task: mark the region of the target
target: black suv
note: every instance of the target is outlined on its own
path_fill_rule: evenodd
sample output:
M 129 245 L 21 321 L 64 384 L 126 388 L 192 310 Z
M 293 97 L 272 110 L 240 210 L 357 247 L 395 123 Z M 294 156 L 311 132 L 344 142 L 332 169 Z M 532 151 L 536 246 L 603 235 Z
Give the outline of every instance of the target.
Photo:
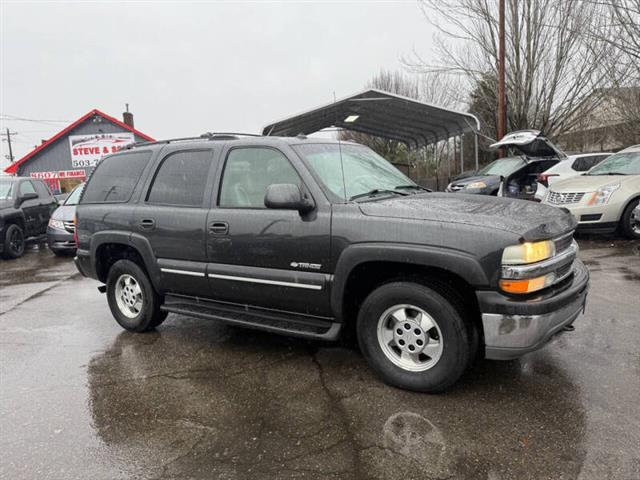
M 211 135 L 202 139 L 141 144 L 101 160 L 87 183 L 77 210 L 77 266 L 83 274 L 103 282 L 111 312 L 122 327 L 139 333 L 155 328 L 172 312 L 280 333 L 324 340 L 337 340 L 342 333 L 354 332 L 369 364 L 389 384 L 420 391 L 441 391 L 454 383 L 477 354 L 494 359 L 511 359 L 541 347 L 551 336 L 573 323 L 585 306 L 589 272 L 576 257 L 577 247 L 572 236 L 577 221 L 566 211 L 519 200 L 424 191 L 372 150 L 357 144 L 318 139 Z
M 41 237 L 45 234 L 51 213 L 57 208 L 58 204 L 45 183 L 38 179 L 18 177 L 0 177 L 0 253 L 3 258 L 11 259 L 20 257 L 24 253 L 25 241 L 30 238 Z

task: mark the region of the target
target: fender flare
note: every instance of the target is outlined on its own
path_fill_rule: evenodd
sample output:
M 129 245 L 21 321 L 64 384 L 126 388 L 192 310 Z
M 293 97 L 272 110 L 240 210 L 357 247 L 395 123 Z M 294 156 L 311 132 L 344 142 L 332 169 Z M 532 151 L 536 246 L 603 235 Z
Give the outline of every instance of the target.
M 150 280 L 156 291 L 160 291 L 161 280 L 160 271 L 150 243 L 144 236 L 135 233 L 118 231 L 105 230 L 95 233 L 92 237 L 90 247 L 90 255 L 93 260 L 93 268 L 97 274 L 97 257 L 96 253 L 102 245 L 112 243 L 121 244 L 134 249 L 139 254 L 142 259 Z
M 364 263 L 385 261 L 417 266 L 438 268 L 449 272 L 458 276 L 475 288 L 488 286 L 490 282 L 482 267 L 475 257 L 468 253 L 447 248 L 404 244 L 374 243 L 353 245 L 346 248 L 339 257 L 336 267 L 331 292 L 331 308 L 336 318 L 341 320 L 345 294 L 346 283 L 353 269 Z

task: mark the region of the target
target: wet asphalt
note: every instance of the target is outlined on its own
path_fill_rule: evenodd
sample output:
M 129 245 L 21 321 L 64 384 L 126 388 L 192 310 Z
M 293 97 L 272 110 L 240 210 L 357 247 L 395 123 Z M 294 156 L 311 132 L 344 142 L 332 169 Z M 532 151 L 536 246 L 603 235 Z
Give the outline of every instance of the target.
M 593 278 L 586 314 L 578 319 L 575 332 L 557 336 L 543 349 L 514 362 L 478 362 L 454 389 L 441 395 L 416 394 L 388 387 L 376 379 L 357 350 L 260 333 L 172 314 L 156 332 L 141 335 L 124 332 L 113 320 L 96 282 L 78 276 L 70 259 L 56 258 L 46 249 L 31 248 L 22 259 L 0 263 L 0 479 L 260 479 L 283 478 L 353 479 L 640 479 L 640 242 L 582 238 L 580 255 L 589 267 Z

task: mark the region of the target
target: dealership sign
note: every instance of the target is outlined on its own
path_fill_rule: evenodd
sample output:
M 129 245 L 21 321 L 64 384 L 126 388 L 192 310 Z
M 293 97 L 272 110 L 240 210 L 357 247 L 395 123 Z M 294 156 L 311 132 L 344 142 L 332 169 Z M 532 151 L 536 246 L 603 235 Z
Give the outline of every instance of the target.
M 120 133 L 98 134 L 74 135 L 69 137 L 72 164 L 72 168 L 78 168 L 93 167 L 104 156 L 116 152 L 128 144 L 134 143 L 135 139 L 133 133 L 125 132 Z
M 85 178 L 86 174 L 84 168 L 79 170 L 72 170 L 50 171 L 33 172 L 29 175 L 33 178 L 46 179 L 57 179 L 80 178 Z

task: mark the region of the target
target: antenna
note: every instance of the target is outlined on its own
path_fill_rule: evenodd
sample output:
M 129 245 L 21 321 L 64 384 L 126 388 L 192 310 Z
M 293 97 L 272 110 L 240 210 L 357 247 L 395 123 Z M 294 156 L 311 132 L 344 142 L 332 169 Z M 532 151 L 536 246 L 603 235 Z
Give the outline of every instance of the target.
M 339 127 L 338 132 L 338 142 L 340 161 L 341 170 L 343 186 L 343 189 L 345 197 L 345 204 L 348 200 L 348 196 L 347 193 L 345 177 L 343 159 L 341 147 L 341 130 Z M 333 91 L 334 105 L 335 117 L 335 121 L 336 127 L 338 124 L 338 111 L 336 106 L 337 104 L 336 98 L 335 91 Z

